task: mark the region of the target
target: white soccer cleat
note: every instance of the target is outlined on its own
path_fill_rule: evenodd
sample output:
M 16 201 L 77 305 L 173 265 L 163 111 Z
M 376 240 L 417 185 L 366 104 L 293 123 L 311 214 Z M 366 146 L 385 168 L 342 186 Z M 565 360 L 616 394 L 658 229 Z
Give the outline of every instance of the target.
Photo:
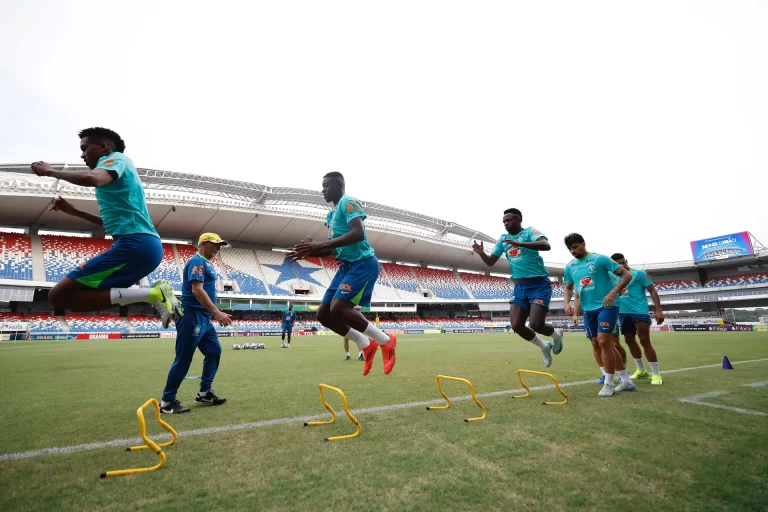
M 598 394 L 598 396 L 603 397 L 610 397 L 614 395 L 615 391 L 614 387 L 607 384 L 604 384 L 603 388 L 602 388 Z
M 553 353 L 556 355 L 560 354 L 563 348 L 563 331 L 555 328 L 552 336 L 553 344 Z
M 627 383 L 623 382 L 622 382 L 615 388 L 615 392 L 630 391 L 637 391 L 637 388 L 635 384 L 631 381 Z
M 553 348 L 553 342 L 547 342 L 547 348 L 542 350 L 542 357 L 543 363 L 545 367 L 550 367 L 552 362 L 552 357 L 551 353 Z

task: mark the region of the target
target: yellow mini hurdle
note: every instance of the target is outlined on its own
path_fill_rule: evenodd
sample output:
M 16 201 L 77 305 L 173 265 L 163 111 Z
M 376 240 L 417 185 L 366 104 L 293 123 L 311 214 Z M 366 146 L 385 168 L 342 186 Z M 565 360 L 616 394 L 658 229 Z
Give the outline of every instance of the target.
M 524 373 L 535 375 L 545 376 L 551 378 L 558 392 L 563 396 L 564 400 L 557 402 L 543 402 L 544 405 L 562 405 L 568 403 L 568 397 L 560 387 L 555 377 L 550 373 L 521 369 L 520 369 L 517 372 L 517 376 L 520 383 L 527 392 L 525 395 L 514 396 L 514 398 L 524 398 L 530 396 L 531 392 L 527 385 L 524 382 L 521 374 Z
M 103 478 L 115 476 L 122 476 L 158 470 L 166 464 L 167 457 L 161 448 L 173 445 L 176 441 L 178 436 L 175 430 L 167 423 L 161 419 L 160 406 L 155 398 L 150 399 L 137 409 L 137 416 L 140 430 L 140 434 L 145 444 L 143 445 L 126 448 L 126 451 L 137 451 L 146 449 L 150 449 L 160 457 L 159 463 L 154 466 L 139 468 L 109 471 L 101 473 L 100 477 Z M 144 416 L 144 409 L 151 405 L 154 406 L 158 423 L 163 428 L 172 435 L 172 439 L 167 442 L 158 444 L 147 437 L 146 430 L 146 424 Z
M 426 410 L 444 410 L 451 407 L 451 403 L 448 397 L 442 389 L 441 380 L 448 380 L 465 383 L 469 388 L 473 400 L 482 411 L 482 415 L 478 417 L 467 418 L 463 421 L 468 422 L 479 421 L 486 418 L 486 409 L 477 398 L 474 388 L 471 382 L 466 379 L 455 377 L 442 375 L 438 375 L 436 378 L 437 387 L 439 392 L 446 401 L 446 405 L 442 406 L 427 406 Z
M 324 392 L 324 388 L 335 392 L 341 397 L 344 410 L 347 416 L 356 427 L 356 433 L 325 438 L 325 441 L 333 441 L 353 438 L 359 436 L 361 432 L 361 428 L 360 424 L 353 414 L 350 412 L 345 394 L 338 388 L 321 383 L 319 385 L 319 389 L 321 400 L 326 409 L 331 413 L 332 417 L 329 421 L 324 421 L 305 422 L 303 426 L 316 426 L 334 423 L 337 417 L 335 412 L 325 399 Z

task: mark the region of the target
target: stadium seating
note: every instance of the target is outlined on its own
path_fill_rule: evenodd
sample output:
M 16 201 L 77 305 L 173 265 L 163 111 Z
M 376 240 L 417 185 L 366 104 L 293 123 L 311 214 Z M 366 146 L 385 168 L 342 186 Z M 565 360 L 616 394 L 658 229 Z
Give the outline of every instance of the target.
M 170 282 L 174 290 L 180 291 L 182 283 L 180 273 L 172 244 L 163 243 L 163 257 L 160 264 L 148 277 L 150 283 L 153 283 L 159 280 L 166 280 Z
M 270 291 L 273 295 L 293 295 L 293 286 L 300 285 L 292 263 L 284 257 L 283 253 L 272 251 L 267 251 L 257 250 L 254 251 L 261 266 L 268 286 Z
M 174 332 L 176 331 L 174 323 L 172 322 L 167 329 L 163 329 L 160 318 L 143 315 L 129 315 L 128 319 L 134 328 L 135 332 L 155 332 L 170 331 Z
M 666 281 L 659 281 L 654 283 L 658 292 L 683 291 L 692 290 L 701 288 L 701 283 L 697 280 L 670 280 Z
M 564 283 L 562 282 L 552 282 L 552 298 L 563 298 L 564 296 Z
M 330 279 L 326 271 L 319 258 L 310 258 L 298 261 L 293 264 L 294 270 L 299 279 L 305 286 L 309 286 L 314 291 L 313 295 L 323 295 L 330 284 Z
M 513 294 L 513 290 L 514 286 L 509 279 L 493 276 L 487 276 L 478 274 L 464 273 L 460 273 L 461 279 L 470 290 L 475 298 L 480 299 L 509 299 Z
M 419 285 L 411 271 L 411 267 L 389 263 L 381 263 L 381 267 L 389 283 L 397 290 L 398 294 L 401 298 L 416 298 L 420 297 L 419 290 Z
M 30 322 L 30 333 L 55 332 L 65 332 L 61 325 L 58 318 L 49 314 L 31 314 L 25 316 L 24 321 Z
M 65 318 L 70 328 L 71 332 L 87 333 L 96 332 L 110 332 L 115 333 L 128 332 L 128 328 L 121 318 L 116 315 L 96 315 L 74 314 L 67 314 Z
M 246 249 L 224 247 L 221 251 L 220 255 L 225 267 L 226 272 L 229 279 L 237 282 L 241 293 L 246 294 L 263 295 L 267 295 L 267 290 L 263 281 L 259 278 L 258 263 L 253 255 L 253 251 Z
M 17 313 L 5 312 L 0 312 L 0 322 L 18 322 L 29 321 L 25 320 L 23 315 Z
M 0 232 L 0 279 L 28 280 L 32 280 L 32 250 L 31 239 L 24 234 Z
M 106 251 L 112 244 L 112 240 L 108 239 L 45 235 L 41 237 L 42 243 L 46 281 L 51 282 L 58 282 L 71 270 L 93 257 Z
M 764 273 L 756 273 L 740 275 L 728 276 L 713 278 L 707 281 L 706 287 L 714 287 L 714 288 L 743 286 L 768 284 L 768 273 L 762 272 Z
M 461 285 L 452 271 L 432 269 L 428 268 L 418 267 L 414 269 L 417 277 L 423 286 L 434 294 L 436 298 L 451 299 L 469 299 L 469 296 Z

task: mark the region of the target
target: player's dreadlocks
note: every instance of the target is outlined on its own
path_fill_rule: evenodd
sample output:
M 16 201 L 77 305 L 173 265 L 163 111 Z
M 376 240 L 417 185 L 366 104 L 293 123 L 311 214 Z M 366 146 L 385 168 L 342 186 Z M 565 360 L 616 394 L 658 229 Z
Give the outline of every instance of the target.
M 115 131 L 101 127 L 94 127 L 90 128 L 87 128 L 79 132 L 79 137 L 81 138 L 88 137 L 103 138 L 112 142 L 114 146 L 115 151 L 123 153 L 125 152 L 125 143 L 119 135 Z

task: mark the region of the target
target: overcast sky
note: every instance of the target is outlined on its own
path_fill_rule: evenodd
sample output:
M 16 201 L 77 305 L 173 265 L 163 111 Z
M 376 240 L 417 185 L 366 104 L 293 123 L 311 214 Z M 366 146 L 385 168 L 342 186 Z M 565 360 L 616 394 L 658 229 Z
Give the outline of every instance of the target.
M 220 176 L 268 185 L 319 189 L 324 172 L 343 172 L 349 194 L 457 222 L 495 237 L 502 233 L 502 210 L 515 206 L 524 212 L 524 223 L 544 231 L 554 243 L 546 261 L 568 261 L 562 238 L 570 231 L 583 233 L 592 252 L 623 252 L 634 262 L 691 260 L 688 241 L 747 230 L 768 245 L 768 92 L 768 3 L 732 1 L 587 2 L 315 1 L 225 2 L 11 0 L 0 2 L 0 163 L 79 161 L 77 130 L 96 124 L 119 131 L 136 166 Z

